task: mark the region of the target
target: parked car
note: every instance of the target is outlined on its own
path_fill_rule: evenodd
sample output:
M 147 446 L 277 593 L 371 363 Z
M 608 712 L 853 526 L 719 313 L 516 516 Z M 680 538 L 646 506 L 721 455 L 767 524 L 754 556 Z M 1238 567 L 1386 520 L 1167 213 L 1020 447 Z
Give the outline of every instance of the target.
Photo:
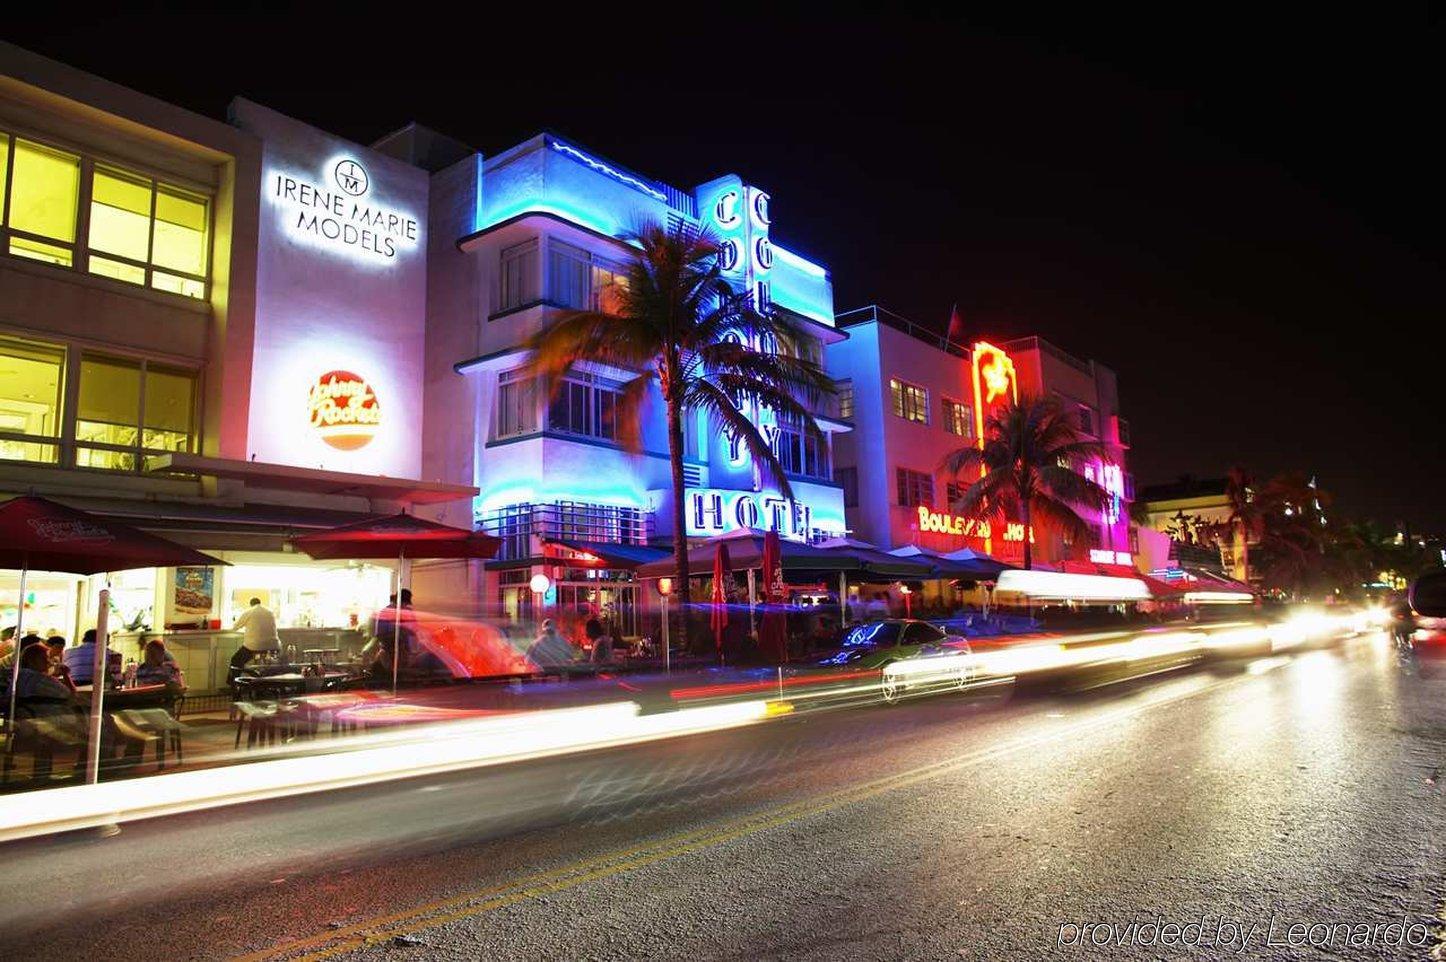
M 1428 677 L 1440 674 L 1446 665 L 1446 569 L 1435 569 L 1420 576 L 1411 585 L 1406 598 L 1393 609 L 1390 630 L 1405 663 L 1411 664 L 1423 676 Z
M 820 666 L 857 671 L 879 670 L 880 695 L 892 705 L 910 691 L 928 688 L 950 687 L 961 688 L 973 677 L 975 666 L 969 643 L 965 637 L 951 634 L 926 621 L 911 619 L 889 619 L 854 626 L 845 632 L 840 650 L 819 662 Z

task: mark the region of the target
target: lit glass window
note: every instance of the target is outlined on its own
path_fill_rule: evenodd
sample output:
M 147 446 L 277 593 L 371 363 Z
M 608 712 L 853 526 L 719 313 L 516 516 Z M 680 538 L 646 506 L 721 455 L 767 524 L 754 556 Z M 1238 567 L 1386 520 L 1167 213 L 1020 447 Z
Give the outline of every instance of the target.
M 93 178 L 88 245 L 93 250 L 117 255 L 143 263 L 148 261 L 152 195 L 151 181 L 111 169 L 97 167 Z M 145 283 L 143 270 L 139 283 Z M 92 271 L 97 259 L 92 258 Z
M 147 285 L 147 264 L 151 265 L 150 287 L 196 299 L 205 298 L 208 208 L 206 199 L 129 172 L 97 165 L 92 181 L 92 197 L 88 247 L 121 258 L 90 256 L 90 272 L 143 286 Z
M 204 276 L 206 272 L 206 247 L 208 220 L 208 205 L 206 199 L 160 184 L 157 190 L 151 261 L 155 266 L 184 274 Z
M 80 161 L 78 156 L 18 138 L 15 143 L 8 225 L 13 229 L 64 243 L 72 243 L 75 239 L 78 198 Z
M 78 466 L 114 470 L 135 470 L 146 453 L 195 451 L 194 405 L 195 381 L 191 374 L 145 363 L 120 359 L 85 357 L 80 364 L 78 409 L 76 424 L 76 462 Z
M 892 406 L 894 415 L 903 419 L 923 424 L 929 424 L 928 397 L 927 390 L 919 386 L 891 378 L 890 383 Z
M 0 132 L 0 206 L 5 212 L 0 227 L 0 249 L 10 254 L 67 268 L 79 266 L 93 274 L 201 300 L 207 296 L 210 202 L 206 196 L 54 147 Z M 90 194 L 86 236 L 78 237 L 80 178 L 89 180 Z
M 10 254 L 69 267 L 73 264 L 74 253 L 70 246 L 75 240 L 81 158 L 73 154 L 15 137 L 12 147 L 11 172 L 8 185 L 8 213 L 6 224 L 10 231 L 8 250 Z
M 972 406 L 946 398 L 943 402 L 944 418 L 944 426 L 951 433 L 967 439 L 974 437 L 974 419 Z
M 76 425 L 77 461 L 78 466 L 116 470 L 132 470 L 136 463 L 133 449 L 137 446 L 141 395 L 141 365 L 135 362 L 92 358 L 85 358 L 80 364 L 78 414 Z M 111 450 L 111 446 L 133 450 L 127 451 Z
M 192 451 L 194 407 L 194 378 L 188 374 L 173 372 L 147 365 L 144 381 L 144 427 L 141 447 L 153 451 L 187 452 Z
M 53 463 L 57 456 L 57 445 L 45 442 L 59 437 L 65 351 L 59 346 L 0 336 L 0 459 Z
M 621 306 L 621 293 L 628 287 L 627 266 L 595 255 L 590 252 L 553 240 L 549 245 L 549 299 L 560 306 L 582 310 L 616 312 Z

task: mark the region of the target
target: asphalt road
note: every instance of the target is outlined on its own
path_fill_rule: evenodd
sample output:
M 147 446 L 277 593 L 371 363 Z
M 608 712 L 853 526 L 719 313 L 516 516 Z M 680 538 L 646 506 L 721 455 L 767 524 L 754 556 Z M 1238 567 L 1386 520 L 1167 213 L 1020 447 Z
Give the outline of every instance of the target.
M 1402 672 L 1384 643 L 1364 637 L 1330 649 L 1188 669 L 1081 693 L 1025 696 L 1000 687 L 879 706 L 800 714 L 751 727 L 638 746 L 129 824 L 120 836 L 32 840 L 0 847 L 0 929 L 7 958 L 211 959 L 241 956 L 397 959 L 768 958 L 1428 958 L 1436 946 L 1446 882 L 1446 813 L 1439 784 L 1446 746 L 1446 680 Z

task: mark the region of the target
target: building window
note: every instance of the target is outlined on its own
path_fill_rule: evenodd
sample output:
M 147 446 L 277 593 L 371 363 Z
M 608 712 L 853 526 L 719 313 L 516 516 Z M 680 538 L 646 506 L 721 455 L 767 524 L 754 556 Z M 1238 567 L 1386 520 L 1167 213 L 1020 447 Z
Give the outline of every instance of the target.
M 918 423 L 929 424 L 928 393 L 926 389 L 891 377 L 890 382 L 893 412 L 895 416 Z
M 537 383 L 535 379 L 523 377 L 521 369 L 503 372 L 499 375 L 494 438 L 504 438 L 533 433 L 537 431 Z
M 795 358 L 818 367 L 823 367 L 823 356 L 821 344 L 818 339 L 809 335 L 805 332 L 799 331 L 796 336 L 778 336 L 776 347 L 776 352 L 785 356 Z
M 89 272 L 202 300 L 206 294 L 206 269 L 209 202 L 204 197 L 153 181 L 137 174 L 96 164 L 93 170 L 88 240 Z
M 0 459 L 56 463 L 61 420 L 65 357 L 65 349 L 60 346 L 0 336 Z
M 1078 409 L 1078 420 L 1080 431 L 1084 434 L 1090 436 L 1097 436 L 1096 416 L 1093 408 L 1081 404 Z
M 776 453 L 786 474 L 826 480 L 831 476 L 828 444 L 825 437 L 780 423 L 776 441 Z
M 539 256 L 538 241 L 534 239 L 505 249 L 501 252 L 499 306 L 500 311 L 510 310 L 539 300 Z
M 700 447 L 700 432 L 698 426 L 698 415 L 696 411 L 685 407 L 681 412 L 680 418 L 684 444 L 684 455 L 685 459 L 700 460 L 704 459 Z
M 627 285 L 627 269 L 625 265 L 596 256 L 587 251 L 552 240 L 549 244 L 549 300 L 560 306 L 580 310 L 615 312 L 619 308 L 618 289 Z
M 617 438 L 616 410 L 621 394 L 616 383 L 593 375 L 571 374 L 561 383 L 548 408 L 548 426 L 550 430 L 613 441 Z
M 1132 474 L 1128 473 L 1122 473 L 1122 485 L 1121 496 L 1123 500 L 1130 502 L 1135 501 L 1135 480 Z
M 81 359 L 76 427 L 76 462 L 78 466 L 114 470 L 136 470 L 143 466 L 143 456 L 149 453 L 188 452 L 195 450 L 195 379 L 191 373 L 172 370 L 148 362 L 88 356 Z
M 958 482 L 946 482 L 946 502 L 945 507 L 952 510 L 954 505 L 963 497 L 964 493 L 968 490 L 969 486 Z
M 951 433 L 966 439 L 972 439 L 974 435 L 974 420 L 972 406 L 946 397 L 943 401 L 944 427 Z
M 841 420 L 852 421 L 855 414 L 855 401 L 853 384 L 851 379 L 841 379 L 834 382 L 836 393 L 838 415 Z
M 897 467 L 896 476 L 898 504 L 906 507 L 933 506 L 934 500 L 933 478 L 931 474 Z
M 856 467 L 851 466 L 834 469 L 834 480 L 842 489 L 843 504 L 845 508 L 857 507 L 859 503 L 858 484 L 858 473 Z
M 13 255 L 66 267 L 74 265 L 81 160 L 79 156 L 30 141 L 0 134 L 4 146 L 0 151 L 8 170 L 8 176 L 0 180 L 0 185 L 6 188 L 5 226 L 8 234 L 6 249 Z
M 90 273 L 195 299 L 207 297 L 210 201 L 206 196 L 64 150 L 0 133 L 0 202 L 5 249 L 9 254 L 68 268 L 82 266 Z M 90 182 L 86 237 L 78 239 L 82 180 Z

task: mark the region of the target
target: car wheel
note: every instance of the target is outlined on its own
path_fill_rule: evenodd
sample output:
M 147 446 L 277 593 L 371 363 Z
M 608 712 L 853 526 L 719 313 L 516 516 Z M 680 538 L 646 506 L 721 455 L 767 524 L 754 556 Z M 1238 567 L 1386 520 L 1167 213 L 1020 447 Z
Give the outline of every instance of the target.
M 896 704 L 902 696 L 904 689 L 904 683 L 902 677 L 894 672 L 890 671 L 890 666 L 886 665 L 881 670 L 880 691 L 883 701 L 890 705 Z

